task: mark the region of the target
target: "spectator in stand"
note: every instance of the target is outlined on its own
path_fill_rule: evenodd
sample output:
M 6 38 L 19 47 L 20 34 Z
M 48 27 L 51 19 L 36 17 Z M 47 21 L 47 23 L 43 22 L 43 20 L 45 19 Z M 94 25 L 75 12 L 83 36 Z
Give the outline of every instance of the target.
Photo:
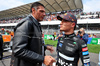
M 53 40 L 55 40 L 55 35 L 53 33 L 52 37 L 53 35 Z
M 88 37 L 91 37 L 90 33 L 88 33 Z
M 5 34 L 5 29 L 3 27 L 1 30 L 1 34 Z
M 59 35 L 58 33 L 58 36 L 55 38 L 58 39 L 58 40 L 56 51 L 58 48 L 58 44 L 59 46 L 60 38 L 64 35 L 61 30 Z
M 13 38 L 14 36 L 14 32 L 13 31 L 9 31 L 9 33 Z
M 58 39 L 63 36 L 63 33 L 61 31 L 60 34 L 57 35 L 56 39 L 60 40 Z
M 92 38 L 96 38 L 96 35 L 94 34 L 93 33 Z
M 6 30 L 5 35 L 9 35 L 10 33 L 10 31 L 8 30 Z
M 78 36 L 76 37 L 78 37 L 85 41 L 86 45 L 88 41 L 88 34 L 85 33 L 85 29 L 84 28 L 80 28 L 76 35 Z

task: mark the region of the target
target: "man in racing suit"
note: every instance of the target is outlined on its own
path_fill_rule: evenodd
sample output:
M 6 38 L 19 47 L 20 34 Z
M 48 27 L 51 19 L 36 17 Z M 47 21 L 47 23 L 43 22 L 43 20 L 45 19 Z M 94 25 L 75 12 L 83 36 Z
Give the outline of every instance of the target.
M 58 55 L 57 64 L 56 62 L 57 66 L 78 66 L 78 61 L 80 56 L 81 57 L 82 65 L 85 66 L 90 66 L 90 61 L 89 54 L 87 46 L 84 41 L 77 37 L 76 36 L 74 32 L 75 27 L 76 29 L 77 20 L 75 16 L 73 14 L 69 13 L 65 13 L 64 15 L 57 16 L 57 19 L 60 20 L 61 20 L 60 26 L 60 30 L 65 32 L 65 35 L 60 38 L 60 43 L 59 41 L 57 52 L 58 50 Z

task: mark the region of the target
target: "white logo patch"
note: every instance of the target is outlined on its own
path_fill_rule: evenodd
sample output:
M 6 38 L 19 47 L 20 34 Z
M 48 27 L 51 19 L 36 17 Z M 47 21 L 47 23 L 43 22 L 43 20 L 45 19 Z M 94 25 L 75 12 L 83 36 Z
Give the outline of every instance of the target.
M 74 57 L 69 57 L 59 52 L 59 56 L 69 61 L 74 61 Z
M 84 59 L 84 63 L 86 63 L 90 62 L 90 59 Z
M 62 66 L 72 66 L 72 63 L 69 64 L 59 58 L 58 61 Z

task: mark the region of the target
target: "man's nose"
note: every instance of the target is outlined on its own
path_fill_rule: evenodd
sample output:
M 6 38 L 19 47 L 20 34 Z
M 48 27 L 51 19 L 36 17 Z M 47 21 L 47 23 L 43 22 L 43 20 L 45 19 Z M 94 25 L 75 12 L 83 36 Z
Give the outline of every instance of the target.
M 44 16 L 46 16 L 46 13 L 43 13 Z
M 60 24 L 61 26 L 62 24 L 62 20 Z

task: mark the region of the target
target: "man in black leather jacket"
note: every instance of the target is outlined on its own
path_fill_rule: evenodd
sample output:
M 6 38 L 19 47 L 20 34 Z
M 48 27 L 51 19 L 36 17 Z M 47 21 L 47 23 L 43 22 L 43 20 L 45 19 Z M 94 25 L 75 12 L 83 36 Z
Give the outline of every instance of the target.
M 61 20 L 60 26 L 60 30 L 65 32 L 65 34 L 62 38 L 61 36 L 58 46 L 58 50 L 57 48 L 58 53 L 57 64 L 56 62 L 57 66 L 78 66 L 78 61 L 80 56 L 83 66 L 90 66 L 90 62 L 88 49 L 86 43 L 75 35 L 74 30 L 77 23 L 77 19 L 76 18 L 73 14 L 69 13 L 65 13 L 64 15 L 57 16 L 57 19 L 60 20 Z
M 3 58 L 3 39 L 1 33 L 0 35 L 0 60 L 4 59 Z
M 49 56 L 44 56 L 44 53 L 41 52 L 45 51 L 41 49 L 45 46 L 42 44 L 42 33 L 41 26 L 39 22 L 40 21 L 42 21 L 45 15 L 45 9 L 44 5 L 38 2 L 36 2 L 32 4 L 31 9 L 32 14 L 27 17 L 26 18 L 21 20 L 18 25 L 14 28 L 14 33 L 15 31 L 14 36 L 14 41 L 13 46 L 12 50 L 13 49 L 12 53 L 11 66 L 42 66 L 42 62 L 43 63 L 46 65 L 51 65 L 55 60 L 53 57 Z M 46 47 L 48 50 L 53 51 L 53 49 Z

